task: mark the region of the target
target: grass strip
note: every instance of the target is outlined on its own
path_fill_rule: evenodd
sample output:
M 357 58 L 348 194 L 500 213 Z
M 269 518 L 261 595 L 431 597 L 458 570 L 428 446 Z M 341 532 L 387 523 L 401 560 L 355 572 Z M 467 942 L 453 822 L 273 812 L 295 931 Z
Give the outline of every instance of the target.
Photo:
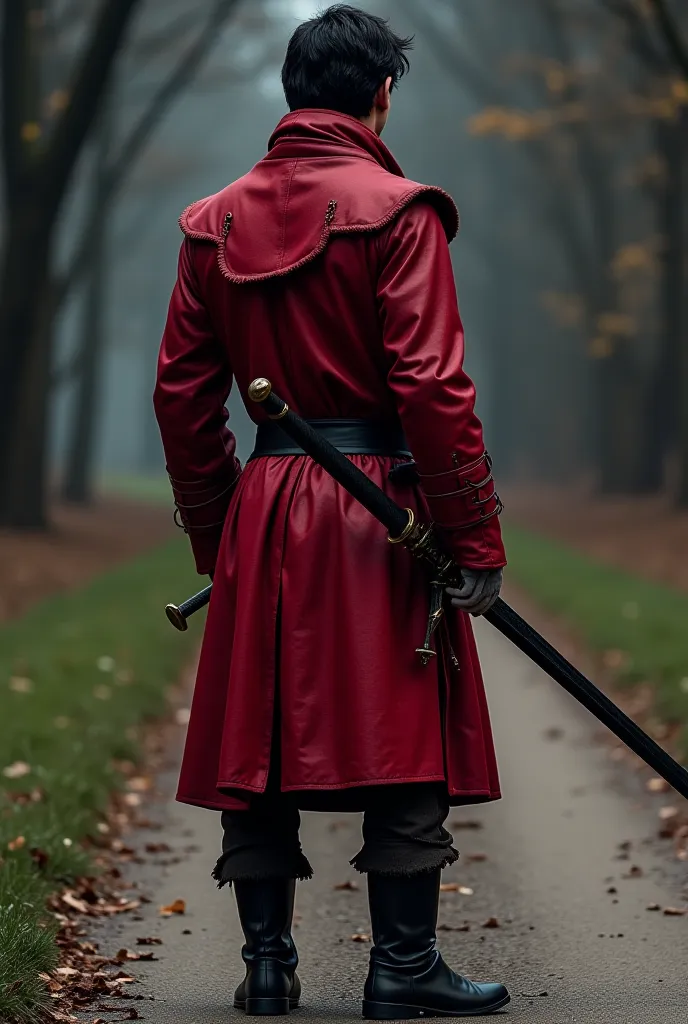
M 632 573 L 600 563 L 564 545 L 523 529 L 508 527 L 505 532 L 510 577 L 546 609 L 559 615 L 574 628 L 577 634 L 592 651 L 605 656 L 605 665 L 613 668 L 615 679 L 620 685 L 651 684 L 656 694 L 655 708 L 661 719 L 668 723 L 682 725 L 682 755 L 688 755 L 688 594 L 648 581 Z
M 27 615 L 0 628 L 0 1020 L 26 1023 L 38 1020 L 47 997 L 38 972 L 52 970 L 57 958 L 54 930 L 44 911 L 47 894 L 92 870 L 82 839 L 95 834 L 111 793 L 121 786 L 123 777 L 113 762 L 138 759 L 141 725 L 165 711 L 167 689 L 178 680 L 180 670 L 198 638 L 198 625 L 186 634 L 175 634 L 163 613 L 166 602 L 190 594 L 199 584 L 185 540 L 176 540 L 100 577 L 82 590 L 53 597 L 35 606 Z

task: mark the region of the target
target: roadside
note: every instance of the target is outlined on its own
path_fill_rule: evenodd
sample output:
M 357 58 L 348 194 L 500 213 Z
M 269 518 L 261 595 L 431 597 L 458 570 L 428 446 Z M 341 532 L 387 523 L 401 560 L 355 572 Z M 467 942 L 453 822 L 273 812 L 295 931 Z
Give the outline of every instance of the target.
M 663 854 L 672 841 L 659 835 L 676 801 L 646 786 L 646 775 L 619 765 L 613 750 L 598 744 L 595 723 L 572 699 L 525 660 L 487 624 L 479 623 L 477 631 L 495 729 L 504 799 L 491 806 L 456 809 L 449 818 L 462 859 L 445 874 L 439 937 L 447 961 L 476 979 L 502 979 L 513 991 L 508 1017 L 533 1024 L 593 1024 L 603 1019 L 610 1024 L 679 1024 L 685 1020 L 685 964 L 688 951 L 688 894 L 684 864 Z M 243 1016 L 232 1008 L 232 994 L 243 973 L 240 955 L 242 941 L 231 890 L 218 891 L 209 875 L 221 842 L 218 814 L 174 803 L 177 763 L 183 732 L 180 727 L 151 801 L 145 800 L 145 825 L 126 834 L 121 869 L 140 904 L 128 913 L 103 917 L 72 912 L 104 960 L 120 960 L 129 979 L 113 997 L 100 999 L 83 1021 L 144 1019 L 151 1024 L 210 1024 Z M 315 879 L 298 887 L 295 927 L 305 999 L 298 1016 L 313 1021 L 357 1021 L 371 940 L 364 880 L 347 865 L 360 844 L 360 815 L 304 814 L 303 845 L 315 869 Z
M 658 741 L 666 744 L 680 759 L 688 756 L 688 610 L 688 517 L 658 499 L 593 501 L 574 493 L 541 491 L 509 494 L 505 522 L 509 561 L 508 578 L 530 595 L 540 608 L 534 615 L 548 614 L 567 627 L 578 644 L 578 650 L 593 653 L 595 677 L 618 689 L 631 712 Z
M 87 509 L 58 504 L 51 512 L 51 531 L 20 533 L 0 530 L 0 622 L 20 616 L 38 601 L 53 594 L 74 589 L 110 568 L 136 556 L 152 546 L 179 534 L 172 521 L 170 496 L 164 505 L 109 494 Z
M 3 535 L 0 539 L 0 558 L 5 558 L 0 595 L 7 620 L 0 629 L 0 838 L 0 1020 L 34 1021 L 48 1002 L 53 1020 L 66 1020 L 62 990 L 72 976 L 68 959 L 78 947 L 58 893 L 71 890 L 71 900 L 89 899 L 104 912 L 120 913 L 127 900 L 116 891 L 115 876 L 109 875 L 106 853 L 140 804 L 148 779 L 139 772 L 146 723 L 164 716 L 177 691 L 181 661 L 191 656 L 198 635 L 195 629 L 169 644 L 172 630 L 164 614 L 164 604 L 196 588 L 197 581 L 185 538 L 171 540 L 168 512 L 110 498 L 93 511 L 57 510 L 51 535 Z
M 688 511 L 677 510 L 663 497 L 654 497 L 591 499 L 584 491 L 539 487 L 506 490 L 504 522 L 542 535 L 565 544 L 604 564 L 623 569 L 639 577 L 688 592 Z

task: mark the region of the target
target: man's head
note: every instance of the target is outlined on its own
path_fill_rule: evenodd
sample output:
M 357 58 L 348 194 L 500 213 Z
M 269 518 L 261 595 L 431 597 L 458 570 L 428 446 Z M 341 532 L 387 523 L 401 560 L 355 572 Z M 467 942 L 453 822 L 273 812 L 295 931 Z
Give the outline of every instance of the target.
M 412 39 L 397 36 L 384 19 L 345 4 L 336 4 L 300 26 L 290 40 L 282 73 L 283 86 L 290 110 L 317 108 L 334 110 L 359 118 L 380 135 L 386 123 L 391 103 L 391 91 L 410 66 L 405 52 L 411 48 Z

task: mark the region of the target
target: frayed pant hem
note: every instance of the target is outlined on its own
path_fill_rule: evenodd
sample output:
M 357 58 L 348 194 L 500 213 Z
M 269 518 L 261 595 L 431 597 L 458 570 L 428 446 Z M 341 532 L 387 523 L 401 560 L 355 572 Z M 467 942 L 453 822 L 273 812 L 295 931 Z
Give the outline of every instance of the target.
M 392 856 L 389 850 L 370 853 L 364 849 L 349 862 L 360 874 L 374 874 L 391 877 L 406 877 L 428 873 L 453 865 L 459 858 L 459 852 L 453 847 L 449 849 L 421 851 L 415 850 L 407 852 L 405 857 L 401 851 Z
M 265 858 L 264 863 L 260 864 L 260 858 L 251 858 L 250 864 L 248 858 L 240 857 L 232 858 L 232 854 L 224 854 L 218 861 L 211 874 L 219 889 L 238 881 L 254 881 L 280 879 L 287 879 L 301 881 L 310 880 L 313 876 L 313 870 L 308 860 L 303 854 L 299 854 L 293 861 L 285 863 L 271 863 L 269 858 Z

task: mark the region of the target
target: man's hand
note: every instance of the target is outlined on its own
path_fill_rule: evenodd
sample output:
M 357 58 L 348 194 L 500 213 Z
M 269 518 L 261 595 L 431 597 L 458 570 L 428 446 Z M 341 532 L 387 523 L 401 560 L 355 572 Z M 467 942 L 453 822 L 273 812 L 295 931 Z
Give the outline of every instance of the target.
M 502 568 L 494 570 L 477 570 L 465 569 L 461 570 L 462 582 L 460 589 L 446 587 L 447 594 L 451 597 L 452 606 L 477 617 L 484 614 L 494 605 L 500 594 L 503 576 Z

